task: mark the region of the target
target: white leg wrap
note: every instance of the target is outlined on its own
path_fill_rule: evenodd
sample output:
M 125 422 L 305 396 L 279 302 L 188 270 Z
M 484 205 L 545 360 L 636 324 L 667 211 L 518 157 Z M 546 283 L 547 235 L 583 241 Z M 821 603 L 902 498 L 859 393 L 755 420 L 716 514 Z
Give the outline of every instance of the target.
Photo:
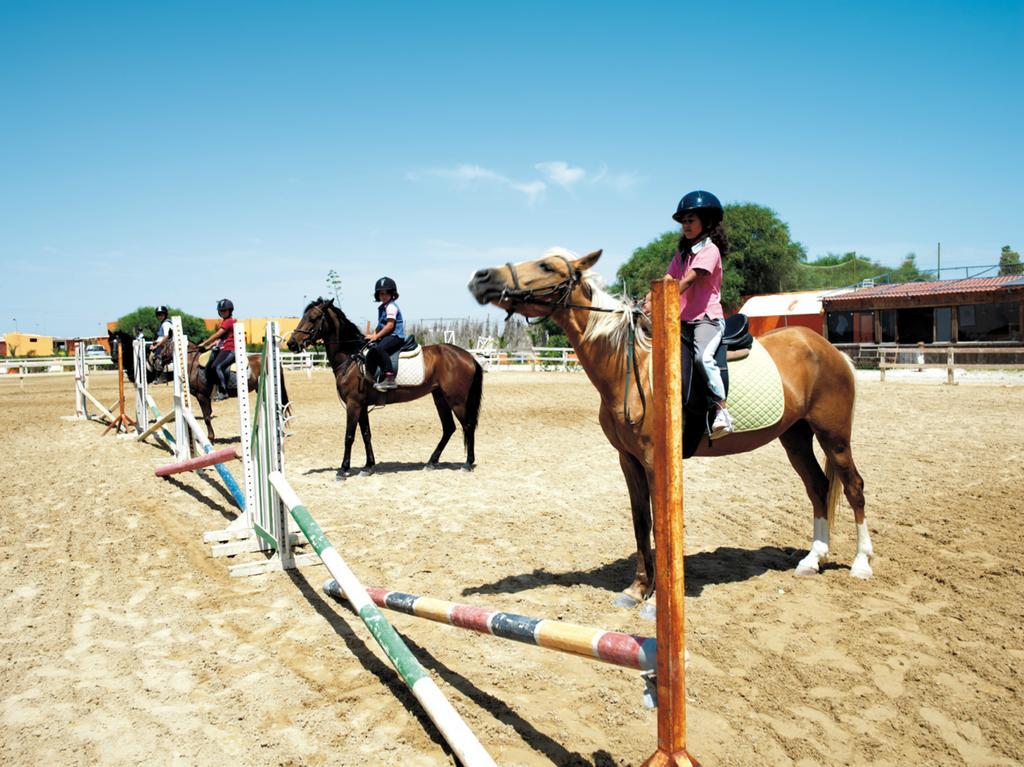
M 804 576 L 817 574 L 820 570 L 820 564 L 827 561 L 829 550 L 829 535 L 827 518 L 814 518 L 814 531 L 813 540 L 808 555 L 798 563 L 795 572 L 796 576 Z
M 873 550 L 866 522 L 857 525 L 858 541 L 858 546 L 857 553 L 850 569 L 850 576 L 865 579 L 872 577 L 873 572 L 870 564 L 870 560 L 873 555 Z

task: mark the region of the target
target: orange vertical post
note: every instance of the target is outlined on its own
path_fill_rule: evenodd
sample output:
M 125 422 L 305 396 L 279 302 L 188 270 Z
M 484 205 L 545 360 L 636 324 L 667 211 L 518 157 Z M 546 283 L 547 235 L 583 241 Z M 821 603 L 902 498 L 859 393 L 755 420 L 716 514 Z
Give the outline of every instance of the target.
M 119 399 L 119 415 L 103 432 L 104 436 L 113 429 L 117 432 L 123 431 L 127 432 L 128 428 L 135 425 L 135 421 L 125 414 L 124 378 L 122 348 L 122 344 L 118 342 L 117 349 L 118 379 Z
M 655 472 L 652 491 L 655 563 L 657 647 L 658 749 L 644 764 L 654 767 L 665 765 L 699 765 L 686 749 L 684 542 L 682 437 L 683 428 L 680 341 L 680 302 L 677 282 L 668 276 L 651 282 L 653 335 L 652 340 L 653 375 L 655 383 L 653 400 Z

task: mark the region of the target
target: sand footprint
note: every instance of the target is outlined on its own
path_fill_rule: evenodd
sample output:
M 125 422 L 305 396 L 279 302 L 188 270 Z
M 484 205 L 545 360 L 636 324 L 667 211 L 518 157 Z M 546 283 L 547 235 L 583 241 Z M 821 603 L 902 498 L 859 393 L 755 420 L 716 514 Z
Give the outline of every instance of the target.
M 902 656 L 892 656 L 883 663 L 877 663 L 872 666 L 872 675 L 875 685 L 890 698 L 896 698 L 902 696 L 904 692 L 904 678 L 909 666 L 909 660 Z
M 930 707 L 921 707 L 920 712 L 923 719 L 931 725 L 942 740 L 959 754 L 965 764 L 999 767 L 1003 765 L 1019 765 L 1016 761 L 998 756 L 991 751 L 977 723 L 966 721 L 954 721 L 938 710 Z

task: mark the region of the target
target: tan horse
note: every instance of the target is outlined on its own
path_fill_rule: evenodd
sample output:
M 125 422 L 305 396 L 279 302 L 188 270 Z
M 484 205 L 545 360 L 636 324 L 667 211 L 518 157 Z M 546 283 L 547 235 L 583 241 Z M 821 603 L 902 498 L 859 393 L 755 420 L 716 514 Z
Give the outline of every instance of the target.
M 638 556 L 634 582 L 614 602 L 619 606 L 632 606 L 649 598 L 654 589 L 650 502 L 654 468 L 652 438 L 653 418 L 642 416 L 650 396 L 650 338 L 631 307 L 601 289 L 589 271 L 599 259 L 601 250 L 580 258 L 565 249 L 552 249 L 538 260 L 483 269 L 475 273 L 468 288 L 480 304 L 489 303 L 527 317 L 549 317 L 564 330 L 591 382 L 601 394 L 600 422 L 607 439 L 616 448 L 629 492 Z M 717 456 L 748 452 L 779 438 L 814 507 L 813 539 L 809 554 L 797 564 L 796 575 L 814 575 L 827 557 L 831 521 L 838 499 L 839 479 L 854 513 L 859 546 L 849 574 L 861 578 L 870 578 L 873 552 L 864 515 L 863 481 L 854 464 L 850 446 L 855 386 L 852 363 L 823 337 L 805 328 L 796 327 L 777 330 L 759 339 L 776 364 L 782 377 L 785 403 L 782 419 L 769 428 L 732 434 L 710 443 L 704 439 L 696 455 Z M 827 458 L 824 473 L 813 453 L 812 438 L 816 436 Z M 638 372 L 625 398 L 629 367 Z M 635 365 L 628 364 L 630 345 L 636 358 Z M 653 613 L 653 602 L 642 611 L 648 616 Z

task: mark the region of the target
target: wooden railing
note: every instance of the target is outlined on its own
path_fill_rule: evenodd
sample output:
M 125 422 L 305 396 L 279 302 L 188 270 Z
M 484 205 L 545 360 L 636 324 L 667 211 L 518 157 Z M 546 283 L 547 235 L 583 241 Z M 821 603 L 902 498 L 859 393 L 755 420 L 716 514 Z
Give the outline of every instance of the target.
M 952 345 L 942 348 L 918 346 L 914 347 L 878 347 L 878 365 L 881 383 L 886 381 L 886 370 L 903 369 L 946 369 L 946 383 L 951 385 L 956 383 L 955 372 L 957 368 L 966 370 L 985 369 L 1019 370 L 1024 368 L 1024 347 L 960 347 Z

